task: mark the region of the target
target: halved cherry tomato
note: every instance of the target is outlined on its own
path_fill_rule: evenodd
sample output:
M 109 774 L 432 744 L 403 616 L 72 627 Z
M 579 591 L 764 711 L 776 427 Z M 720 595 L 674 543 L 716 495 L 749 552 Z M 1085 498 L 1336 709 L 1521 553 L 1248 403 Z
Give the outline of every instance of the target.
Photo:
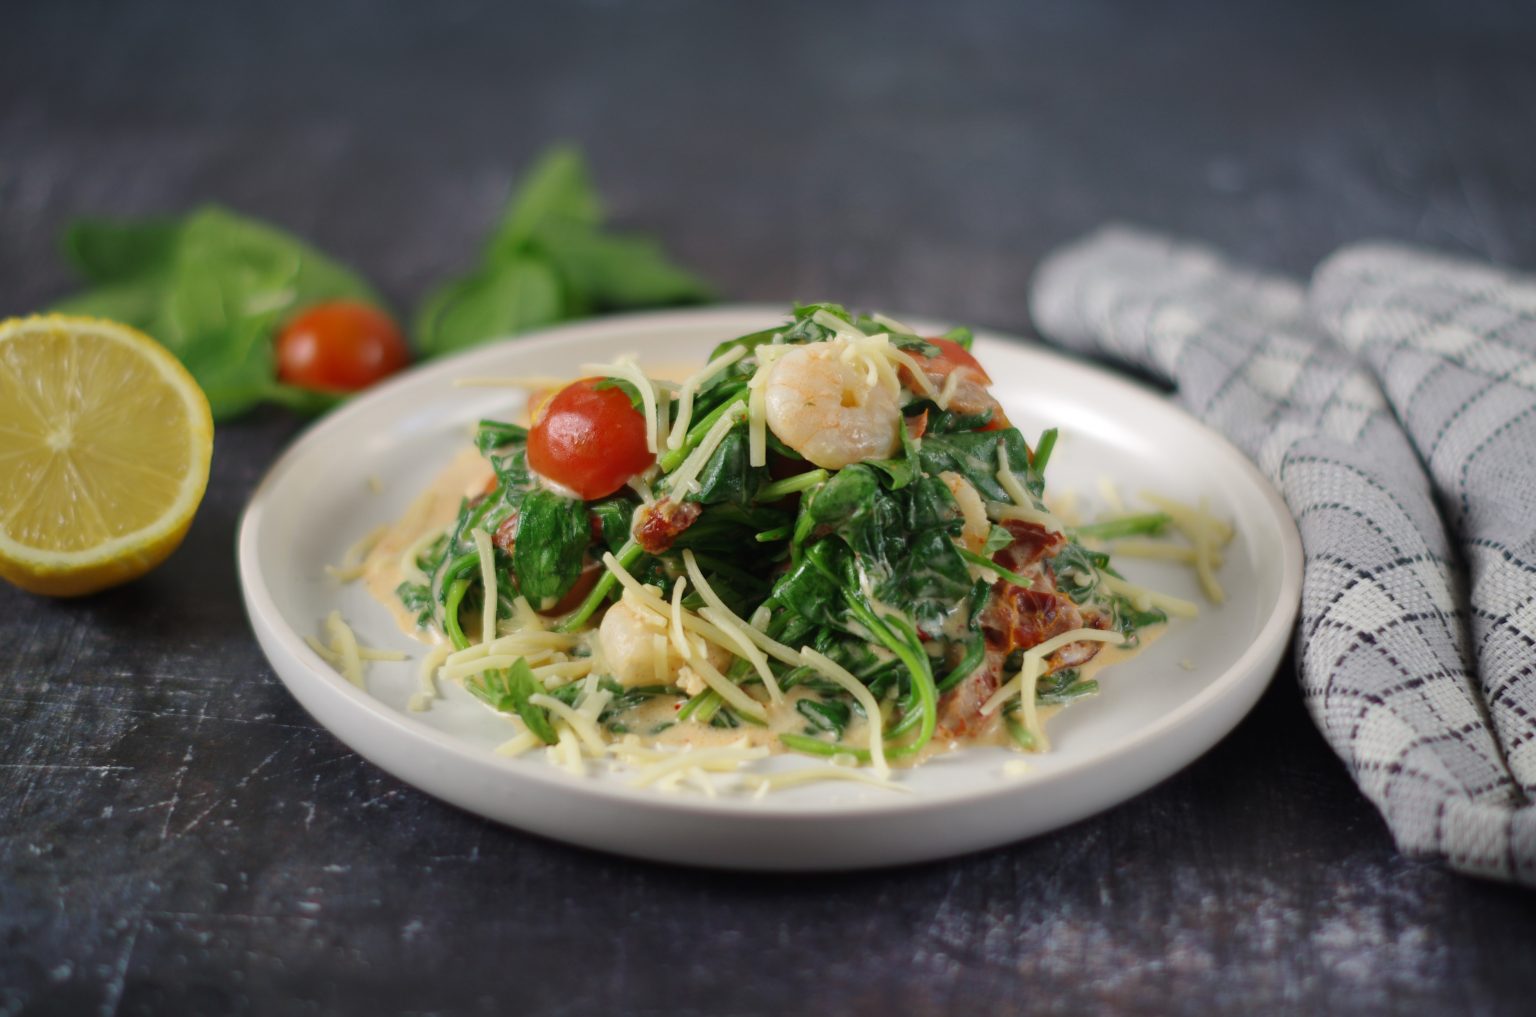
M 534 471 L 588 500 L 609 496 L 655 461 L 655 455 L 647 449 L 645 419 L 619 386 L 597 387 L 604 379 L 586 378 L 568 384 L 547 402 L 528 433 L 528 463 Z
M 284 382 L 305 388 L 335 392 L 348 392 L 362 389 L 403 368 L 410 360 L 410 351 L 400 330 L 388 316 L 375 308 L 357 301 L 339 300 L 313 305 L 285 325 L 277 340 L 278 377 Z
M 929 376 L 946 377 L 958 368 L 968 368 L 974 371 L 981 384 L 986 385 L 992 384 L 992 380 L 980 363 L 971 353 L 957 342 L 943 338 L 933 337 L 924 340 L 940 349 L 940 353 L 931 358 L 926 358 Z
M 989 431 L 1002 429 L 1010 426 L 1001 406 L 986 388 L 992 384 L 992 380 L 980 363 L 968 350 L 955 341 L 937 337 L 929 337 L 924 340 L 937 347 L 939 352 L 931 357 L 918 357 L 930 382 L 941 389 L 952 374 L 959 372 L 960 382 L 952 397 L 951 408 L 963 413 L 976 413 L 991 409 L 993 414 L 989 421 L 976 430 Z M 921 392 L 907 370 L 903 368 L 903 381 L 910 391 Z

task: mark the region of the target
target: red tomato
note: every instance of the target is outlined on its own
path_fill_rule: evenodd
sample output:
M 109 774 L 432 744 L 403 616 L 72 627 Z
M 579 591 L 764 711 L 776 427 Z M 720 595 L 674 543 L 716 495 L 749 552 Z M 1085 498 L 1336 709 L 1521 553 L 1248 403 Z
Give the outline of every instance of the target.
M 334 392 L 348 392 L 362 389 L 403 368 L 410 361 L 409 349 L 399 328 L 387 315 L 368 305 L 354 301 L 340 300 L 312 305 L 285 326 L 277 338 L 277 356 L 280 381 L 306 388 Z
M 967 368 L 973 370 L 983 385 L 993 384 L 990 377 L 977 359 L 966 349 L 957 342 L 947 339 L 934 337 L 924 340 L 940 349 L 940 354 L 927 360 L 928 372 L 931 376 L 946 377 L 956 369 Z
M 549 399 L 530 430 L 527 447 L 529 466 L 537 473 L 568 488 L 586 500 L 604 497 L 618 491 L 628 480 L 655 462 L 655 455 L 647 449 L 645 417 L 633 407 L 627 394 L 619 387 L 596 388 L 603 379 L 589 378 L 572 382 Z
M 960 372 L 961 382 L 950 402 L 951 408 L 963 413 L 978 413 L 990 408 L 993 412 L 992 418 L 977 430 L 984 431 L 998 430 L 1010 426 L 1001 406 L 987 390 L 992 380 L 980 363 L 968 350 L 955 341 L 937 337 L 931 337 L 924 340 L 937 347 L 939 352 L 931 357 L 919 359 L 930 382 L 941 388 L 953 373 Z M 905 381 L 910 390 L 919 391 L 908 376 Z

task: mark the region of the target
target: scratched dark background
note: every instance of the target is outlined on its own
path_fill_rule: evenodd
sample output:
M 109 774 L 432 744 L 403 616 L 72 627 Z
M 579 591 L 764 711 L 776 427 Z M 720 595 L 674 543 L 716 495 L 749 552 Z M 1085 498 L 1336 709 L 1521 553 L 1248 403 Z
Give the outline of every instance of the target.
M 548 141 L 569 137 L 587 149 L 619 224 L 653 233 L 733 300 L 834 299 L 1026 331 L 1025 279 L 1046 250 L 1106 219 L 1125 218 L 1209 239 L 1260 263 L 1301 273 L 1340 242 L 1386 235 L 1536 268 L 1536 20 L 1519 3 L 1020 4 L 605 2 L 529 7 L 484 3 L 11 3 L 0 7 L 0 314 L 37 310 L 72 285 L 54 242 L 76 214 L 165 212 L 213 198 L 295 229 L 365 271 L 401 307 L 469 257 L 519 166 Z M 146 580 L 81 602 L 51 603 L 0 588 L 0 1013 L 767 1014 L 788 1013 L 1530 1013 L 1536 988 L 1536 895 L 1403 858 L 1310 724 L 1288 672 L 1218 749 L 1157 789 L 1100 816 L 1024 844 L 941 864 L 839 877 L 727 876 L 630 862 L 534 839 L 431 800 L 355 757 L 297 707 L 261 658 L 241 610 L 231 547 L 247 493 L 302 422 L 267 411 L 220 429 L 209 496 L 183 550 Z

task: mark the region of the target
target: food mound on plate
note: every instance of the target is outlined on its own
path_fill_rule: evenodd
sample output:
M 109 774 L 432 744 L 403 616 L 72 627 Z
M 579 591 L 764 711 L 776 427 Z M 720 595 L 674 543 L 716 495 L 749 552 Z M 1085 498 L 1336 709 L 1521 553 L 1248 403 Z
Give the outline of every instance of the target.
M 961 745 L 990 744 L 1045 751 L 1044 719 L 1054 707 L 1098 689 L 1092 669 L 1141 645 L 1144 631 L 1188 604 L 1126 583 L 1096 540 L 1045 507 L 1045 474 L 1056 434 L 1048 429 L 1032 445 L 1010 423 L 964 330 L 926 337 L 885 316 L 855 317 L 834 304 L 799 306 L 785 325 L 722 342 L 699 369 L 676 383 L 648 378 L 630 359 L 582 368 L 586 376 L 560 386 L 534 378 L 531 425 L 483 420 L 476 435 L 474 488 L 446 521 L 417 518 L 417 530 L 398 542 L 402 576 L 388 587 L 423 632 L 443 641 L 439 673 L 519 722 L 512 750 L 547 745 L 570 761 L 607 756 L 638 765 L 669 759 L 687 745 L 691 768 L 720 769 L 783 750 L 861 766 L 874 777 Z M 1165 516 L 1131 517 L 1114 535 L 1163 524 Z M 444 483 L 465 488 L 462 469 Z

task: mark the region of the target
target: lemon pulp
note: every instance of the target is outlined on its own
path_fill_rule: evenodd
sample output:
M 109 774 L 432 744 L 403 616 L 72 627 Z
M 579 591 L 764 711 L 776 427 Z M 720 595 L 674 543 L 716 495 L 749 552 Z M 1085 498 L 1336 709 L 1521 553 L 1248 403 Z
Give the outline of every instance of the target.
M 206 487 L 212 444 L 212 422 L 205 396 L 178 361 L 150 338 L 128 327 L 97 319 L 49 316 L 10 320 L 0 325 L 0 576 L 34 592 L 64 595 L 88 593 L 136 577 L 163 561 L 183 539 Z

